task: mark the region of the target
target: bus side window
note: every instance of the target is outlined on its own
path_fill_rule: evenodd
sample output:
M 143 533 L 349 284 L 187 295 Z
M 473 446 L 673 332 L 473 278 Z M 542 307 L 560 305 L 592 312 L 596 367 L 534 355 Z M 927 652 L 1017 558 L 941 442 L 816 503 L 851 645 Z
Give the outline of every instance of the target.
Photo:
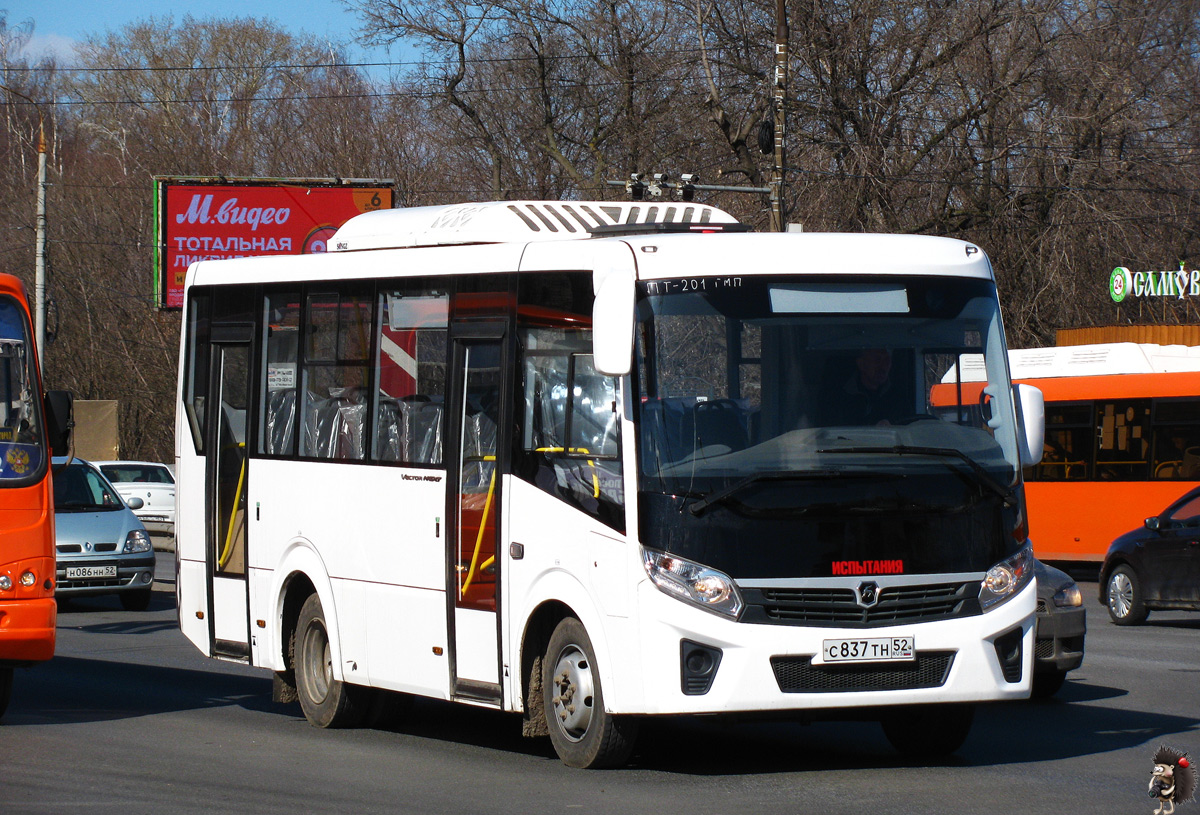
M 449 299 L 445 285 L 437 280 L 410 282 L 405 288 L 381 288 L 377 301 L 374 376 L 376 391 L 370 426 L 374 435 L 370 445 L 375 461 L 401 464 L 438 465 L 442 463 L 443 410 L 447 373 Z
M 1153 425 L 1154 429 L 1152 478 L 1157 479 L 1200 480 L 1200 403 L 1193 399 L 1155 399 Z
M 1092 476 L 1093 447 L 1095 446 L 1091 403 L 1068 404 L 1050 403 L 1044 408 L 1046 417 L 1043 458 L 1039 464 L 1027 472 L 1027 480 L 1054 481 L 1075 481 L 1090 480 Z
M 519 280 L 518 308 L 519 378 L 516 399 L 519 438 L 514 446 L 514 474 L 617 530 L 624 531 L 624 495 L 617 400 L 617 379 L 598 374 L 592 360 L 591 312 L 593 299 L 591 274 L 586 272 L 525 273 Z
M 590 351 L 591 331 L 544 329 L 530 329 L 522 338 L 524 406 L 521 431 L 523 441 L 516 473 L 546 491 L 614 527 L 624 529 L 623 495 L 616 380 L 595 372 Z
M 301 436 L 301 455 L 334 460 L 363 460 L 366 453 L 366 410 L 365 388 L 368 383 L 368 367 L 374 323 L 373 314 L 374 296 L 363 291 L 345 290 L 314 293 L 307 295 L 304 329 L 305 338 L 301 386 L 304 397 L 304 431 Z
M 1095 479 L 1116 481 L 1147 480 L 1150 476 L 1150 400 L 1140 401 L 1101 401 L 1096 404 L 1096 433 L 1099 443 L 1096 453 Z
M 298 363 L 300 316 L 300 292 L 269 293 L 265 299 L 264 318 L 264 374 L 262 378 L 266 391 L 265 398 L 261 400 L 263 414 L 260 423 L 259 452 L 268 455 L 293 455 L 296 429 L 296 390 Z

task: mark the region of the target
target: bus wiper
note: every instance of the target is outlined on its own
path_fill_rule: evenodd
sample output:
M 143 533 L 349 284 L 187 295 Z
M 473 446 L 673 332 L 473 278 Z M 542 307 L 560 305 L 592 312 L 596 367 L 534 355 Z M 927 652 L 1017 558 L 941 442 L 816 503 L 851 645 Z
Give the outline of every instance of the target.
M 978 481 L 999 496 L 1007 507 L 1013 505 L 1013 490 L 1001 484 L 981 465 L 977 461 L 961 450 L 954 448 L 930 447 L 906 445 L 830 448 L 816 450 L 817 454 L 887 454 L 902 455 L 909 454 L 943 458 L 956 458 L 966 463 L 976 476 Z
M 766 481 L 805 480 L 823 479 L 846 476 L 843 470 L 824 470 L 778 471 L 756 473 L 740 480 L 722 489 L 710 493 L 705 497 L 691 504 L 687 508 L 693 515 L 698 517 L 710 507 L 724 501 L 753 484 Z

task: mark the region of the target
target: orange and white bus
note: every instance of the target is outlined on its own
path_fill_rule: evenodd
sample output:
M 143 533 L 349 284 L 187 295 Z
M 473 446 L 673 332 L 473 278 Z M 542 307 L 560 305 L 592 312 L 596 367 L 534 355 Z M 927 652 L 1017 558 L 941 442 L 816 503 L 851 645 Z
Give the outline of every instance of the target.
M 1043 561 L 1101 562 L 1112 539 L 1136 527 L 1200 482 L 1200 347 L 1123 343 L 1100 344 L 1012 350 L 1009 354 L 1012 381 L 1032 384 L 1043 392 L 1045 403 L 1045 448 L 1041 462 L 1024 473 L 1031 534 L 1036 556 Z M 964 360 L 964 380 L 975 378 L 970 360 Z
M 50 465 L 51 449 L 65 448 L 70 418 L 70 396 L 62 391 L 43 395 L 26 296 L 19 279 L 0 273 L 0 716 L 6 708 L 11 694 L 14 669 L 51 658 L 55 643 L 56 605 L 54 598 L 55 540 Z

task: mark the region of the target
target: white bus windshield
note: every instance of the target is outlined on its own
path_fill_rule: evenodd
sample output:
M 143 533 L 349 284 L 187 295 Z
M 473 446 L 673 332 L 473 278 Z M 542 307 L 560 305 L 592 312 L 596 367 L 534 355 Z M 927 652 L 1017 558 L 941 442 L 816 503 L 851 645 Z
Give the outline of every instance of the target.
M 990 281 L 941 277 L 858 280 L 743 277 L 656 281 L 645 284 L 639 306 L 638 356 L 639 402 L 639 488 L 643 542 L 743 576 L 819 576 L 830 562 L 849 557 L 905 561 L 905 571 L 983 570 L 1017 544 L 1001 529 L 1014 529 L 1020 473 L 1012 399 L 995 290 Z M 989 382 L 968 387 L 943 380 L 966 353 L 983 356 Z M 788 553 L 783 559 L 770 544 L 775 526 Z M 969 553 L 960 543 L 972 536 L 983 544 Z M 948 559 L 942 551 L 951 539 L 957 549 Z M 746 545 L 746 532 L 758 537 L 755 545 Z

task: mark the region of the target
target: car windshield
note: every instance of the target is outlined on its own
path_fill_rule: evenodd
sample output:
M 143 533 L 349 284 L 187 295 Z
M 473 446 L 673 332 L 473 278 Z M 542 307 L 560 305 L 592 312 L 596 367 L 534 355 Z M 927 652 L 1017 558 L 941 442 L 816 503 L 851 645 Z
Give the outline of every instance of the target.
M 103 465 L 99 467 L 107 479 L 115 485 L 123 483 L 142 483 L 173 484 L 174 480 L 166 467 L 149 464 L 118 464 L 116 465 Z
M 53 474 L 55 510 L 66 512 L 119 510 L 124 508 L 124 504 L 101 475 L 90 467 L 82 464 L 72 464 Z
M 846 559 L 905 560 L 905 571 L 985 570 L 1014 545 L 1011 536 L 1020 481 L 1015 412 L 994 285 L 988 280 L 944 277 L 810 278 L 757 276 L 654 281 L 642 283 L 637 332 L 639 511 L 643 542 L 744 577 L 828 575 L 829 563 Z M 977 540 L 973 547 L 953 541 Z
M 40 472 L 45 458 L 42 435 L 39 426 L 33 361 L 30 355 L 31 345 L 24 311 L 10 297 L 0 296 L 0 484 L 24 481 Z

